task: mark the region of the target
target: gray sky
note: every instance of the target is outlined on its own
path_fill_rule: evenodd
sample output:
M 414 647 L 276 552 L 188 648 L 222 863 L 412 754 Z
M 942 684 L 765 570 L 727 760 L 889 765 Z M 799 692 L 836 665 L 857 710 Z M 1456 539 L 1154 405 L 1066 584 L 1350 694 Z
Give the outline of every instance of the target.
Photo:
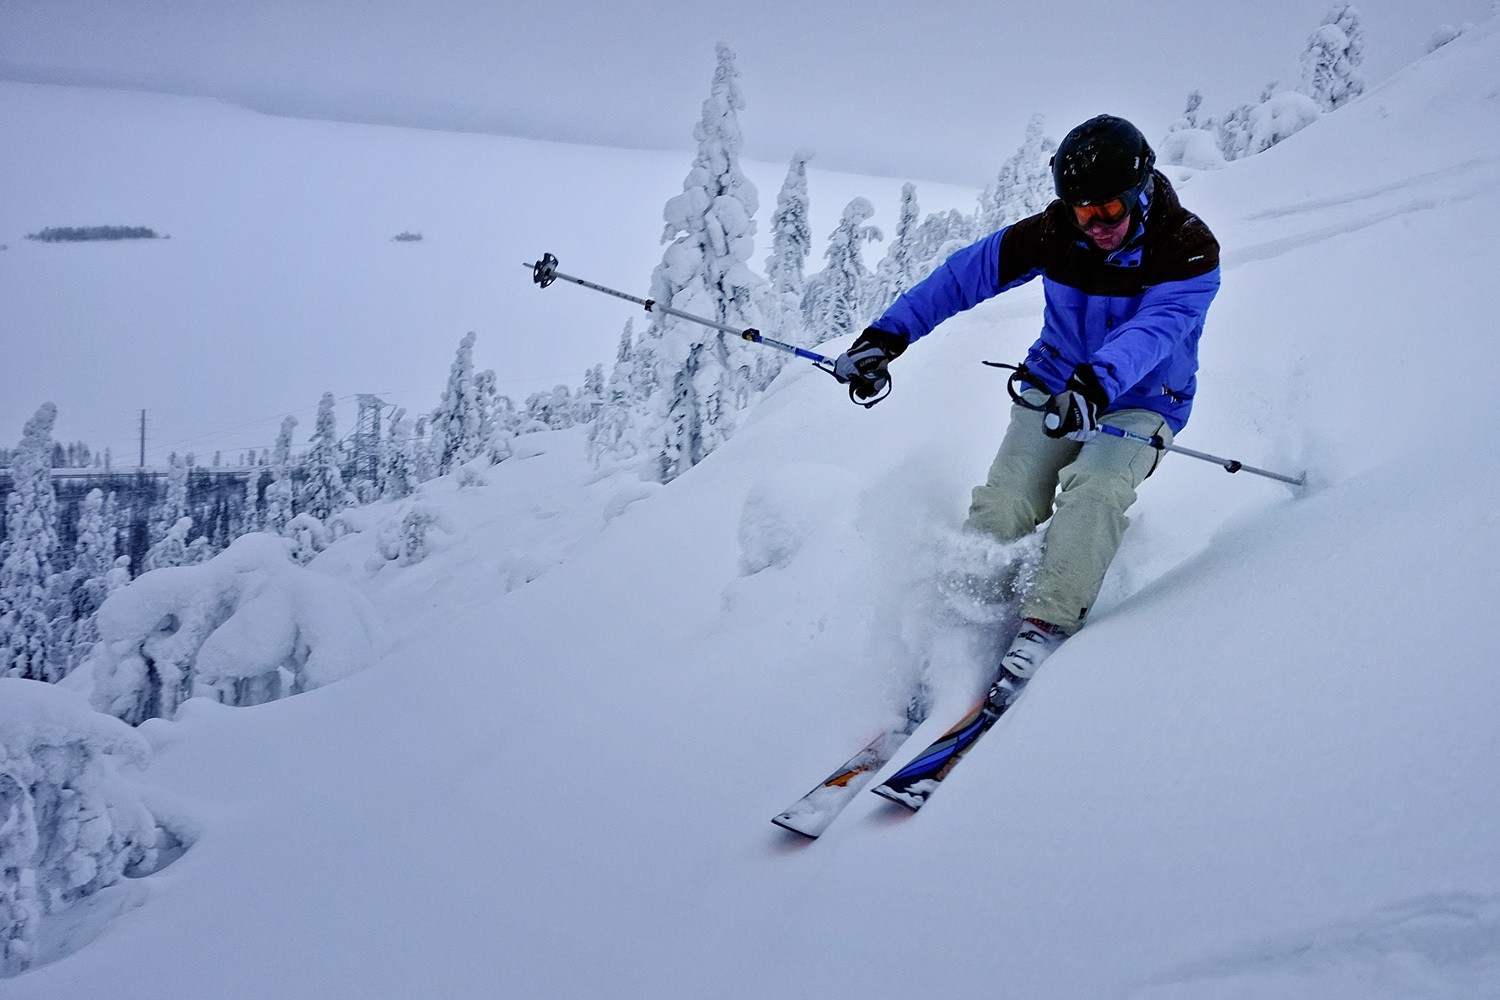
M 690 132 L 711 75 L 716 40 L 736 47 L 748 107 L 742 117 L 750 157 L 781 161 L 799 146 L 813 148 L 822 167 L 981 186 L 1019 142 L 1029 114 L 1043 112 L 1052 136 L 1102 110 L 1132 117 L 1153 137 L 1163 132 L 1191 88 L 1202 88 L 1209 114 L 1254 98 L 1271 79 L 1295 84 L 1304 40 L 1330 5 L 1329 0 L 1261 0 L 1253 4 L 1200 0 L 1124 0 L 1103 4 L 1065 0 L 1024 4 L 963 0 L 923 6 L 904 0 L 766 0 L 614 2 L 434 0 L 350 0 L 0 0 L 0 78 L 125 86 L 228 98 L 265 110 L 310 117 L 462 129 L 641 148 L 691 149 Z M 1377 81 L 1418 56 L 1436 25 L 1484 17 L 1488 0 L 1361 0 L 1367 35 L 1367 76 Z

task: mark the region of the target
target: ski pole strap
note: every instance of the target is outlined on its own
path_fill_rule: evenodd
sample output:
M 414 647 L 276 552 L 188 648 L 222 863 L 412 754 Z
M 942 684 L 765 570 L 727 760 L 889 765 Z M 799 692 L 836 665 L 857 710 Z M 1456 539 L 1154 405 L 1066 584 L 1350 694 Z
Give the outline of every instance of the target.
M 1051 395 L 1044 383 L 1030 372 L 1024 363 L 1017 365 L 983 360 L 982 364 L 991 367 L 1010 370 L 1013 374 L 1008 378 L 1006 385 L 1008 393 L 1015 404 L 1029 410 L 1040 412 L 1046 409 L 1045 404 L 1040 405 L 1029 403 L 1015 386 L 1020 382 Z

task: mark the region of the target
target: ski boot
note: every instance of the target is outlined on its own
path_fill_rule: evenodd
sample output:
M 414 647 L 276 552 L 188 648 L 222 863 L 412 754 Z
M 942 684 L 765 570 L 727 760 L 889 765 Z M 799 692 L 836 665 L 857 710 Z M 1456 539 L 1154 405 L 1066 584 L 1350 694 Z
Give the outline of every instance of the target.
M 1069 635 L 1060 628 L 1037 618 L 1027 618 L 1022 621 L 1020 630 L 1001 660 L 1002 674 L 998 686 L 1010 678 L 1017 681 L 1016 689 L 1034 674 L 1043 661 L 1055 651 Z

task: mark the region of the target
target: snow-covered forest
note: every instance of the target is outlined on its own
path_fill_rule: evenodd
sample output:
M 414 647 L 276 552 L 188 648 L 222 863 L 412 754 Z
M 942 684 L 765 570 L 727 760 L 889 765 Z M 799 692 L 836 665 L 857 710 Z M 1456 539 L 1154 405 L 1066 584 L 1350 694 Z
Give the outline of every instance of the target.
M 1381 362 L 1404 355 L 1435 284 L 1484 268 L 1488 249 L 1455 264 L 1451 219 L 1492 201 L 1500 131 L 1487 73 L 1500 38 L 1495 21 L 1436 29 L 1423 59 L 1385 82 L 1365 79 L 1366 28 L 1356 4 L 1330 8 L 1257 98 L 1214 112 L 1197 89 L 1154 147 L 1185 201 L 1214 225 L 1239 292 L 1218 306 L 1202 428 L 1250 458 L 1310 468 L 1314 490 L 1296 500 L 1213 469 L 1168 468 L 1145 502 L 1092 626 L 1038 684 L 992 758 L 977 754 L 941 807 L 900 828 L 873 804 L 810 849 L 773 837 L 767 819 L 889 713 L 920 666 L 938 692 L 937 716 L 966 702 L 980 682 L 986 630 L 935 616 L 926 598 L 966 489 L 994 447 L 1004 388 L 977 360 L 1018 357 L 1040 316 L 1040 296 L 1019 291 L 901 364 L 902 395 L 867 415 L 806 363 L 663 313 L 621 314 L 616 350 L 552 389 L 510 396 L 475 332 L 446 331 L 451 366 L 440 395 L 398 405 L 379 395 L 322 393 L 312 418 L 285 415 L 270 446 L 175 454 L 157 469 L 70 437 L 67 412 L 42 399 L 0 464 L 0 973 L 18 996 L 115 995 L 528 995 L 891 995 L 905 941 L 937 990 L 1043 996 L 1347 996 L 1483 996 L 1500 987 L 1494 934 L 1500 877 L 1477 846 L 1496 818 L 1472 783 L 1499 761 L 1489 740 L 1449 747 L 1450 713 L 1477 722 L 1500 698 L 1472 660 L 1493 649 L 1470 623 L 1497 593 L 1481 563 L 1499 542 L 1484 512 L 1494 464 L 1457 452 L 1466 487 L 1439 500 L 1447 459 L 1405 455 L 1436 417 L 1368 413 Z M 719 44 L 678 186 L 661 207 L 660 261 L 631 294 L 790 344 L 834 353 L 956 250 L 1048 205 L 1056 138 L 1073 124 L 1035 113 L 989 182 L 960 207 L 923 208 L 921 179 L 814 206 L 815 135 L 792 156 L 773 199 L 750 179 L 742 118 L 749 103 L 734 47 Z M 1340 686 L 1411 678 L 1398 635 L 1349 633 L 1440 599 L 1459 611 L 1437 640 L 1451 692 L 1433 704 Z M 1320 739 L 1378 754 L 1372 733 L 1395 728 L 1417 747 L 1382 786 Z M 850 921 L 866 920 L 882 894 L 898 897 L 860 954 L 828 958 Z M 1331 776 L 1300 799 L 1269 788 L 1321 754 Z M 1405 875 L 1381 867 L 1417 830 L 1437 839 Z M 1216 790 L 1267 800 L 1260 840 Z M 1471 337 L 1478 304 L 1448 297 L 1445 337 Z M 54 88 L 0 83 L 9 103 L 47 109 Z M 249 928 L 268 926 L 285 961 L 256 961 Z M 1393 816 L 1421 785 L 1433 823 Z M 1341 298 L 1308 279 L 1345 261 Z M 1067 972 L 1093 935 L 1106 935 L 1089 970 Z M 1393 589 L 1371 610 L 1358 573 Z M 1441 398 L 1425 367 L 1405 396 Z M 1331 820 L 1337 808 L 1365 823 L 1367 841 Z M 411 920 L 385 912 L 381 890 L 411 904 Z M 1330 736 L 1321 709 L 1362 719 Z M 1391 229 L 1410 247 L 1387 275 Z M 1410 460 L 1433 495 L 1391 471 Z M 344 854 L 354 823 L 370 845 Z M 1429 593 L 1450 574 L 1461 595 Z M 1289 631 L 1302 653 L 1276 652 Z M 938 912 L 970 926 L 933 927 Z

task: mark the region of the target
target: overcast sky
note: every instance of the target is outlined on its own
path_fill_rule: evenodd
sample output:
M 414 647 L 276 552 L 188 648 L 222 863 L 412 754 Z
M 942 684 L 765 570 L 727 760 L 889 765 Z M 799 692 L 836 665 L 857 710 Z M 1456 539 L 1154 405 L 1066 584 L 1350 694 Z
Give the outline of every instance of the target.
M 1253 98 L 1272 79 L 1295 84 L 1304 40 L 1330 6 L 1329 0 L 1264 0 L 1224 4 L 1205 0 L 1117 0 L 1108 4 L 1061 0 L 1022 4 L 973 0 L 919 6 L 909 0 L 702 2 L 695 0 L 532 0 L 348 0 L 0 0 L 0 78 L 129 86 L 232 99 L 265 110 L 314 117 L 450 128 L 644 148 L 686 149 L 713 67 L 713 44 L 721 39 L 737 49 L 747 106 L 742 118 L 750 157 L 782 161 L 798 146 L 815 149 L 822 167 L 981 186 L 1020 140 L 1027 116 L 1042 111 L 1054 137 L 1090 115 L 1106 110 L 1133 118 L 1154 138 L 1166 128 L 1191 88 L 1202 88 L 1210 114 Z M 1361 0 L 1367 31 L 1367 75 L 1376 81 L 1420 55 L 1434 27 L 1483 17 L 1490 0 Z

